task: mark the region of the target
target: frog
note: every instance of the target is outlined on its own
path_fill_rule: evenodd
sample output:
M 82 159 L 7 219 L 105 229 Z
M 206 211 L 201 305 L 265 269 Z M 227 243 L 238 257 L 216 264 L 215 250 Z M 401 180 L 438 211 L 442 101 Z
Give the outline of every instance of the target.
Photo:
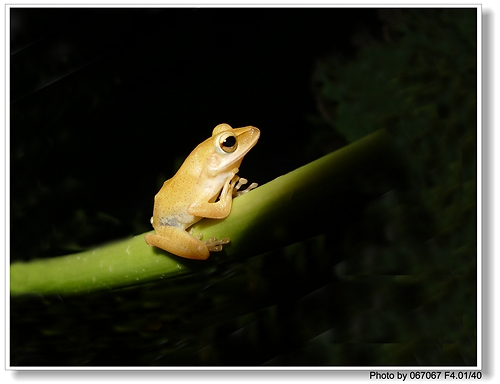
M 257 183 L 251 183 L 245 190 L 240 190 L 242 186 L 248 183 L 248 179 L 240 178 L 237 174 L 243 159 L 256 144 L 260 136 L 260 130 L 252 125 L 239 128 L 233 128 L 228 124 L 224 123 L 216 126 L 212 132 L 212 136 L 201 143 L 190 153 L 173 177 L 165 181 L 159 192 L 155 195 L 153 213 L 151 220 L 155 233 L 149 233 L 145 235 L 145 240 L 148 245 L 156 247 L 183 258 L 198 260 L 206 260 L 212 252 L 220 252 L 225 244 L 229 243 L 230 239 L 226 237 L 219 239 L 215 237 L 203 242 L 201 234 L 195 235 L 191 226 L 204 218 L 217 219 L 224 219 L 230 214 L 233 199 L 257 187 Z

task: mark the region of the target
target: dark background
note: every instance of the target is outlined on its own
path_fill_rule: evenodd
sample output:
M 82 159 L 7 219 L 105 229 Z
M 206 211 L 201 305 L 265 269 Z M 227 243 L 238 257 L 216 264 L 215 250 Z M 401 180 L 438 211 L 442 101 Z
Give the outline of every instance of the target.
M 44 228 L 27 226 L 24 217 L 51 216 L 58 232 L 59 223 L 71 221 L 75 210 L 83 211 L 89 220 L 107 220 L 121 228 L 108 228 L 98 241 L 148 230 L 153 197 L 163 182 L 173 174 L 181 161 L 198 143 L 211 136 L 212 128 L 225 121 L 235 127 L 253 124 L 262 130 L 262 140 L 243 164 L 242 176 L 262 184 L 307 162 L 304 153 L 313 129 L 305 123 L 307 115 L 317 113 L 311 82 L 317 59 L 334 51 L 353 54 L 352 35 L 359 29 L 381 32 L 376 10 L 318 9 L 11 9 L 11 99 L 12 233 L 18 233 L 17 225 L 23 225 L 24 236 L 12 239 L 16 259 L 38 257 L 40 248 L 34 242 L 48 242 L 53 234 L 46 234 L 53 222 L 46 222 Z M 75 229 L 73 239 L 84 245 L 93 241 Z M 19 207 L 21 198 L 32 199 L 29 214 Z M 58 240 L 46 251 L 51 254 L 62 243 Z M 47 213 L 46 200 L 58 199 Z
M 390 129 L 404 153 L 409 153 L 409 180 L 345 224 L 345 231 L 325 234 L 274 253 L 224 265 L 180 280 L 74 297 L 19 296 L 11 300 L 11 364 L 15 366 L 273 365 L 476 365 L 475 148 L 475 9 L 456 10 L 304 9 L 112 9 L 10 8 L 10 66 L 11 262 L 63 255 L 149 230 L 154 195 L 196 145 L 210 136 L 214 126 L 225 121 L 234 127 L 253 125 L 261 129 L 261 139 L 242 164 L 240 175 L 262 184 L 381 127 Z

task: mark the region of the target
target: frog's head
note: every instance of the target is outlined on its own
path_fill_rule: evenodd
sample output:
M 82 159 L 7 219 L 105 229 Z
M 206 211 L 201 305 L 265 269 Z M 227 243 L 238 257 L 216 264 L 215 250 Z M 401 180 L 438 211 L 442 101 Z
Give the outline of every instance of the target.
M 254 126 L 249 126 L 233 129 L 229 124 L 219 124 L 214 128 L 211 140 L 213 147 L 213 152 L 208 158 L 208 167 L 210 173 L 215 174 L 239 167 L 244 157 L 257 142 L 260 135 L 260 130 Z

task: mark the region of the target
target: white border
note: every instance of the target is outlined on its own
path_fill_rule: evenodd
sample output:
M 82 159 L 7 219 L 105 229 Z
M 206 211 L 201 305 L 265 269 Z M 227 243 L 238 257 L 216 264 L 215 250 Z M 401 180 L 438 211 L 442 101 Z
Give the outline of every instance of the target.
M 368 8 L 385 6 L 392 7 L 478 7 L 478 105 L 477 168 L 477 182 L 478 188 L 477 199 L 478 213 L 477 232 L 478 240 L 483 239 L 482 216 L 481 208 L 483 204 L 482 197 L 482 121 L 482 49 L 482 6 L 468 3 L 461 4 L 446 2 L 438 4 L 403 4 L 393 3 L 381 4 L 374 1 L 367 1 L 363 4 L 333 4 L 327 1 L 317 1 L 313 4 L 306 4 L 302 3 L 292 4 L 288 1 L 260 2 L 252 2 L 237 4 L 232 1 L 220 1 L 216 4 L 207 2 L 187 3 L 178 2 L 170 3 L 150 1 L 146 4 L 123 4 L 117 1 L 87 3 L 83 4 L 54 1 L 52 4 L 39 4 L 35 2 L 26 4 L 11 2 L 4 7 L 6 25 L 5 32 L 5 42 L 6 46 L 4 62 L 6 67 L 5 88 L 5 122 L 6 126 L 5 135 L 5 174 L 6 178 L 5 201 L 5 247 L 7 256 L 9 247 L 9 176 L 9 136 L 10 111 L 7 103 L 10 92 L 9 73 L 9 62 L 7 54 L 9 50 L 9 8 L 14 7 L 140 7 L 199 7 L 220 7 L 233 6 L 242 7 L 253 6 L 276 7 L 339 7 Z M 233 371 L 333 371 L 349 372 L 370 371 L 380 372 L 384 371 L 399 372 L 420 370 L 443 371 L 473 371 L 483 368 L 482 359 L 483 346 L 482 341 L 483 330 L 482 325 L 482 270 L 483 266 L 481 254 L 483 254 L 482 241 L 478 241 L 477 251 L 478 257 L 478 294 L 477 298 L 478 308 L 478 367 L 470 367 L 356 367 L 355 369 L 343 367 L 93 367 L 86 369 L 75 367 L 11 367 L 8 354 L 9 348 L 9 333 L 5 332 L 6 369 L 13 370 L 52 371 L 56 370 L 67 371 L 83 370 L 100 371 L 131 371 L 144 370 L 163 371 L 167 370 L 176 371 L 213 371 L 218 372 L 222 370 Z M 6 273 L 5 295 L 6 299 L 6 326 L 9 327 L 9 310 L 10 298 L 7 294 L 10 286 L 9 274 Z M 6 258 L 6 272 L 9 267 L 9 257 Z M 492 359 L 488 359 L 490 364 L 494 364 Z M 493 40 L 489 43 L 493 47 Z

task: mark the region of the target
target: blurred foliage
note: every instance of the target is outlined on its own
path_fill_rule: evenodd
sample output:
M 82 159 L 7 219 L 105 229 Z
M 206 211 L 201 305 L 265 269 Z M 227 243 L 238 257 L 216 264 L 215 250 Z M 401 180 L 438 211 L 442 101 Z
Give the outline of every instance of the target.
M 389 365 L 396 364 L 459 365 L 476 363 L 476 284 L 477 264 L 476 209 L 477 81 L 476 12 L 468 9 L 430 9 L 406 10 L 388 9 L 380 12 L 385 23 L 384 42 L 369 41 L 360 51 L 356 60 L 347 62 L 337 57 L 327 58 L 319 63 L 314 79 L 319 109 L 325 122 L 345 141 L 350 142 L 376 129 L 387 128 L 394 135 L 401 150 L 407 157 L 410 175 L 404 186 L 386 195 L 368 209 L 358 231 L 346 239 L 343 250 L 346 260 L 338 265 L 337 271 L 342 279 L 350 282 L 355 290 L 349 296 L 354 302 L 357 295 L 366 290 L 372 291 L 366 299 L 373 307 L 369 316 L 361 310 L 368 304 L 357 305 L 360 316 L 346 317 L 362 336 L 363 341 L 405 343 L 389 347 L 399 356 L 391 362 L 382 358 L 371 361 Z
M 387 9 L 379 11 L 383 26 L 379 33 L 366 32 L 357 36 L 359 47 L 356 57 L 339 53 L 320 59 L 313 80 L 319 114 L 310 118 L 309 128 L 315 130 L 303 158 L 318 156 L 380 128 L 390 129 L 411 171 L 400 187 L 372 202 L 361 214 L 357 211 L 341 231 L 336 230 L 284 249 L 180 279 L 125 289 L 73 297 L 23 296 L 11 301 L 11 365 L 92 366 L 280 365 L 395 366 L 427 365 L 452 366 L 476 365 L 476 258 L 476 9 Z M 31 198 L 32 216 L 47 214 L 47 199 L 61 199 L 64 194 L 27 181 L 25 192 L 39 191 L 36 199 Z M 41 248 L 47 237 L 32 232 L 24 247 Z M 99 208 L 78 188 L 86 217 Z M 43 151 L 50 158 L 51 137 L 46 144 L 34 139 L 30 150 Z M 72 220 L 62 200 L 59 215 L 66 215 L 65 224 Z M 12 149 L 12 155 L 23 159 L 26 148 Z M 26 163 L 26 167 L 36 180 L 36 165 Z M 67 230 L 79 237 L 79 227 L 69 225 Z M 12 202 L 11 215 L 18 214 L 16 210 L 17 194 Z M 75 183 L 63 182 L 60 190 L 75 187 Z M 373 180 L 360 188 L 371 189 Z M 57 172 L 57 158 L 51 167 Z

